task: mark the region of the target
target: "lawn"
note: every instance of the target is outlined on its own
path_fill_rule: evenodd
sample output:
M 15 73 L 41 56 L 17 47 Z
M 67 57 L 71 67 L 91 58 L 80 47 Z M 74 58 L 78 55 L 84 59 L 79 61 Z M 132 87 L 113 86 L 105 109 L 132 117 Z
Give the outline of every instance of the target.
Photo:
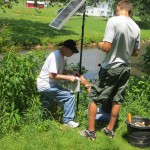
M 22 131 L 18 133 L 10 134 L 1 139 L 0 140 L 0 146 L 1 150 L 99 150 L 97 149 L 104 150 L 140 150 L 140 148 L 132 146 L 128 143 L 127 138 L 127 133 L 126 126 L 125 122 L 122 122 L 120 126 L 117 128 L 116 133 L 115 139 L 111 139 L 107 137 L 102 133 L 98 129 L 97 134 L 97 139 L 96 141 L 92 141 L 85 138 L 80 135 L 80 133 L 84 128 L 83 126 L 77 129 L 70 129 L 52 121 L 49 121 L 49 125 L 47 129 L 47 131 L 40 131 L 40 127 L 36 128 L 38 127 L 36 125 L 32 125 L 23 127 Z M 147 148 L 143 148 L 143 150 L 149 150 L 148 146 Z M 44 126 L 44 121 L 42 126 L 41 124 L 41 128 L 44 127 Z M 46 124 L 48 125 L 48 121 L 47 123 Z M 103 126 L 98 125 L 101 127 Z
M 64 24 L 64 25 L 61 30 L 57 30 L 51 27 L 49 27 L 49 23 L 57 16 L 57 10 L 63 7 L 61 6 L 56 5 L 43 9 L 38 9 L 26 8 L 25 4 L 26 3 L 22 2 L 12 8 L 13 9 L 7 10 L 4 14 L 1 9 L 0 12 L 0 21 L 4 21 L 7 25 L 7 29 L 9 29 L 11 38 L 15 45 L 31 46 L 32 45 L 40 45 L 47 46 L 51 44 L 55 44 L 61 42 L 65 39 L 71 38 L 76 40 L 80 40 L 81 39 L 82 27 L 82 20 L 83 22 L 82 16 L 72 16 L 68 22 Z M 97 43 L 98 41 L 103 39 L 104 32 L 106 24 L 108 18 L 98 17 L 86 17 L 85 21 L 84 36 L 84 43 L 91 43 L 95 42 Z M 142 40 L 146 40 L 150 39 L 150 30 L 146 30 L 144 25 L 141 21 L 140 23 L 139 19 L 140 18 L 136 19 L 141 28 L 141 38 Z

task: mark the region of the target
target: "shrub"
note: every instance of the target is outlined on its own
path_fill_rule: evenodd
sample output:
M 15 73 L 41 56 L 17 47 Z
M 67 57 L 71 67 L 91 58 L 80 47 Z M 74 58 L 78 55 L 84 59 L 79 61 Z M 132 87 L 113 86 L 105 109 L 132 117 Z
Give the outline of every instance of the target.
M 146 47 L 146 52 L 147 53 L 143 54 L 142 59 L 143 64 L 144 62 L 144 66 L 148 73 L 150 73 L 150 46 Z
M 11 31 L 8 27 L 8 24 L 5 22 L 0 22 L 0 53 L 2 53 L 11 49 L 12 49 L 14 44 L 11 36 Z
M 1 128 L 4 132 L 9 128 L 13 127 L 18 126 L 21 122 L 20 118 L 28 111 L 29 111 L 29 108 L 34 108 L 37 102 L 36 97 L 38 96 L 36 88 L 36 80 L 37 74 L 38 74 L 42 64 L 43 64 L 43 60 L 45 60 L 45 52 L 38 52 L 40 53 L 31 52 L 25 55 L 16 54 L 16 53 L 10 51 L 10 52 L 4 54 L 3 58 L 0 64 L 0 90 L 1 88 L 0 95 L 0 119 L 1 123 L 0 124 Z M 34 116 L 36 116 L 35 113 Z
M 139 81 L 139 79 L 132 76 L 131 77 L 128 84 L 126 91 L 125 97 L 125 101 L 123 105 L 122 118 L 122 119 L 126 117 L 124 116 L 127 116 L 127 114 L 129 111 L 132 115 L 137 116 L 148 117 L 149 119 L 150 109 L 149 111 L 150 105 L 150 77 L 145 77 L 143 76 Z

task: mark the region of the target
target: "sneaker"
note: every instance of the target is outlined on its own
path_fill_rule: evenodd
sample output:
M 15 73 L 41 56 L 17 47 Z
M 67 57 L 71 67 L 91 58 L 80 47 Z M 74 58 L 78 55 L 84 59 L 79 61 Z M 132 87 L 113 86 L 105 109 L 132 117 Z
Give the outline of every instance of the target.
M 75 128 L 79 126 L 79 123 L 72 121 L 68 121 L 70 122 L 64 123 L 64 126 L 69 126 L 67 127 Z
M 95 139 L 96 141 L 96 135 L 95 131 L 90 131 L 87 129 L 85 130 L 80 133 L 81 135 L 81 136 L 89 138 L 89 139 L 94 141 Z
M 114 137 L 114 132 L 110 130 L 109 131 L 106 127 L 101 130 L 101 131 L 111 138 L 112 140 Z

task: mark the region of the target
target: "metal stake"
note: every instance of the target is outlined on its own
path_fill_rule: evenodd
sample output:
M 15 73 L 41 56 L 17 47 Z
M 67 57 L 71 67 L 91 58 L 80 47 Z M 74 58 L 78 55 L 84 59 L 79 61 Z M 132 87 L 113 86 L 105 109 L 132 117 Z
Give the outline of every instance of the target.
M 85 14 L 86 2 L 85 2 L 83 10 L 83 14 L 82 25 L 82 29 L 81 42 L 81 46 L 80 57 L 79 70 L 80 75 L 82 72 L 81 73 L 82 65 L 82 54 L 83 48 L 84 34 L 84 30 L 85 18 Z M 80 94 L 78 91 L 77 96 L 77 112 L 78 112 L 79 98 L 79 94 Z

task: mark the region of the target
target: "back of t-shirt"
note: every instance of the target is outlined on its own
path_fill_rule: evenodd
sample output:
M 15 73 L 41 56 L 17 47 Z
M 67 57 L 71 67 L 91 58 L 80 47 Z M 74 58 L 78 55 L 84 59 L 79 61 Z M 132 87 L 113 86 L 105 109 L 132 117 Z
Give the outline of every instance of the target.
M 115 68 L 123 64 L 129 65 L 130 64 L 129 57 L 132 55 L 133 49 L 139 49 L 140 47 L 140 30 L 138 26 L 131 18 L 124 16 L 117 16 L 109 19 L 106 26 L 105 33 L 103 41 L 109 42 L 112 43 L 112 46 L 109 52 L 105 54 L 107 55 L 106 56 L 102 64 L 101 64 L 103 68 L 109 69 L 111 68 Z

